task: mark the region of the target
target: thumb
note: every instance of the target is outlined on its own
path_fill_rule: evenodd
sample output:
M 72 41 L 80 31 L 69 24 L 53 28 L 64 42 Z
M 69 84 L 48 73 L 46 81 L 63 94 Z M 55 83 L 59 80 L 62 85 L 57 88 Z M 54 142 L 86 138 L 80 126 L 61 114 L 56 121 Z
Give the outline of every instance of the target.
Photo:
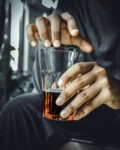
M 91 53 L 93 50 L 93 46 L 87 41 L 83 38 L 79 37 L 71 37 L 71 39 L 72 45 L 77 46 L 84 52 L 89 53 Z

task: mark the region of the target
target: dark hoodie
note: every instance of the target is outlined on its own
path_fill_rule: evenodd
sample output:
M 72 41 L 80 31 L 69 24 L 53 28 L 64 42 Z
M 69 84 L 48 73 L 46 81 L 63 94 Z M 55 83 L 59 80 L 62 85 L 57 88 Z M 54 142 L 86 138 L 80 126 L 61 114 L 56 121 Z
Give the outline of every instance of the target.
M 102 66 L 107 69 L 108 72 L 115 78 L 119 80 L 120 80 L 120 28 L 120 18 L 118 13 L 120 9 L 117 9 L 120 5 L 117 7 L 114 2 L 113 4 L 115 5 L 111 5 L 113 1 L 106 1 L 106 3 L 103 3 L 103 0 L 59 0 L 58 6 L 54 12 L 60 14 L 64 12 L 68 12 L 72 15 L 73 15 L 77 22 L 80 32 L 80 36 L 84 37 L 85 38 L 92 44 L 94 49 L 93 53 L 89 54 L 84 54 L 84 60 L 87 61 L 95 61 L 99 63 Z M 36 55 L 36 57 L 33 70 L 33 78 L 36 86 L 39 92 L 41 91 L 40 73 L 39 54 L 39 50 L 37 50 Z

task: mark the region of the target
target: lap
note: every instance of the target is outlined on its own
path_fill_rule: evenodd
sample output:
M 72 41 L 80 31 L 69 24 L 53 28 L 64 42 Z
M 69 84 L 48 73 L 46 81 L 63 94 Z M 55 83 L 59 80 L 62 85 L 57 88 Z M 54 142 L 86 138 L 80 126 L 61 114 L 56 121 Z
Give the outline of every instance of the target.
M 31 150 L 34 149 L 42 149 L 47 149 L 49 146 L 53 148 L 62 144 L 68 141 L 68 137 L 63 133 L 59 134 L 60 129 L 56 128 L 55 124 L 52 123 L 48 120 L 42 117 L 42 98 L 43 97 L 38 94 L 33 94 L 27 93 L 29 94 L 24 94 L 17 97 L 10 102 L 5 106 L 0 114 L 0 144 L 1 150 L 7 150 L 10 146 L 10 149 L 27 149 Z M 52 137 L 57 136 L 59 137 L 56 140 Z M 56 144 L 54 146 L 53 144 L 53 140 L 54 140 Z
M 52 140 L 55 134 L 57 136 L 59 142 L 60 141 L 59 138 L 64 140 L 60 142 L 63 142 L 69 139 L 71 137 L 75 136 L 75 137 L 79 137 L 82 138 L 87 135 L 92 136 L 93 138 L 96 138 L 97 137 L 99 139 L 105 137 L 109 139 L 109 141 L 112 140 L 112 138 L 110 139 L 111 136 L 111 133 L 113 135 L 113 134 L 115 135 L 118 134 L 118 136 L 120 135 L 119 125 L 120 126 L 120 119 L 119 119 L 119 116 L 116 115 L 116 111 L 109 109 L 108 107 L 104 106 L 94 111 L 91 114 L 79 121 L 55 121 L 55 120 L 48 120 L 48 119 L 42 117 L 42 96 L 38 94 L 31 94 L 32 93 L 21 95 L 12 100 L 11 102 L 10 102 L 4 107 L 0 115 L 0 120 L 1 122 L 4 122 L 3 125 L 5 130 L 5 126 L 6 128 L 10 128 L 8 126 L 13 126 L 14 125 L 16 130 L 18 130 L 16 133 L 20 135 L 19 132 L 21 132 L 23 134 L 22 132 L 25 132 L 26 133 L 26 130 L 29 130 L 27 132 L 28 135 L 25 135 L 25 136 L 29 136 L 31 134 L 33 138 L 38 140 L 38 143 L 41 141 L 41 143 L 47 142 Z M 6 124 L 6 120 L 8 121 L 8 125 L 4 125 L 4 123 Z M 3 129 L 2 124 L 0 126 L 1 129 Z M 24 127 L 26 127 L 26 129 Z M 49 142 L 50 144 L 51 142 Z M 7 129 L 10 130 L 10 129 Z M 119 133 L 118 130 L 119 130 Z M 26 138 L 27 139 L 27 137 Z

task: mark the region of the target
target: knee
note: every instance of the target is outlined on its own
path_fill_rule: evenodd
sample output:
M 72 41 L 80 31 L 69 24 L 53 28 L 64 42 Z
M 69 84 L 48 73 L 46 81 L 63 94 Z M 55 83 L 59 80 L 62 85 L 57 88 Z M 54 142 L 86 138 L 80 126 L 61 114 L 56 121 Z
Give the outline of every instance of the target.
M 9 114 L 13 115 L 22 111 L 28 111 L 26 110 L 33 111 L 38 107 L 41 107 L 42 100 L 41 100 L 42 98 L 43 97 L 38 94 L 34 94 L 28 93 L 29 94 L 24 94 L 16 97 L 5 105 L 2 110 L 1 113 L 2 114 Z

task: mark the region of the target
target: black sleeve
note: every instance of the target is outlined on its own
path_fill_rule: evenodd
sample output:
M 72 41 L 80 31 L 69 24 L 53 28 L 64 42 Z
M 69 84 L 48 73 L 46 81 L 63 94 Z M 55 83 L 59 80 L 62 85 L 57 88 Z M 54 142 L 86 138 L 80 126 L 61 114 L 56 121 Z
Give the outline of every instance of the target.
M 120 80 L 120 36 L 120 19 L 118 15 L 119 13 L 116 16 L 117 11 L 113 9 L 112 11 L 108 9 L 107 9 L 100 4 L 99 1 L 95 0 L 90 0 L 92 1 L 86 0 L 86 4 L 84 0 L 84 4 L 82 3 L 80 3 L 84 5 L 84 8 L 82 12 L 81 10 L 81 14 L 84 14 L 84 18 L 81 17 L 81 19 L 82 23 L 79 23 L 81 26 L 83 22 L 83 26 L 81 29 L 83 28 L 84 34 L 83 34 L 86 39 L 88 39 L 93 46 L 94 48 L 94 52 L 91 54 L 85 54 L 87 59 L 85 60 L 88 61 L 95 61 L 97 62 L 108 71 L 110 75 L 119 80 Z M 113 4 L 115 2 L 112 0 Z M 120 13 L 120 8 L 119 11 Z

